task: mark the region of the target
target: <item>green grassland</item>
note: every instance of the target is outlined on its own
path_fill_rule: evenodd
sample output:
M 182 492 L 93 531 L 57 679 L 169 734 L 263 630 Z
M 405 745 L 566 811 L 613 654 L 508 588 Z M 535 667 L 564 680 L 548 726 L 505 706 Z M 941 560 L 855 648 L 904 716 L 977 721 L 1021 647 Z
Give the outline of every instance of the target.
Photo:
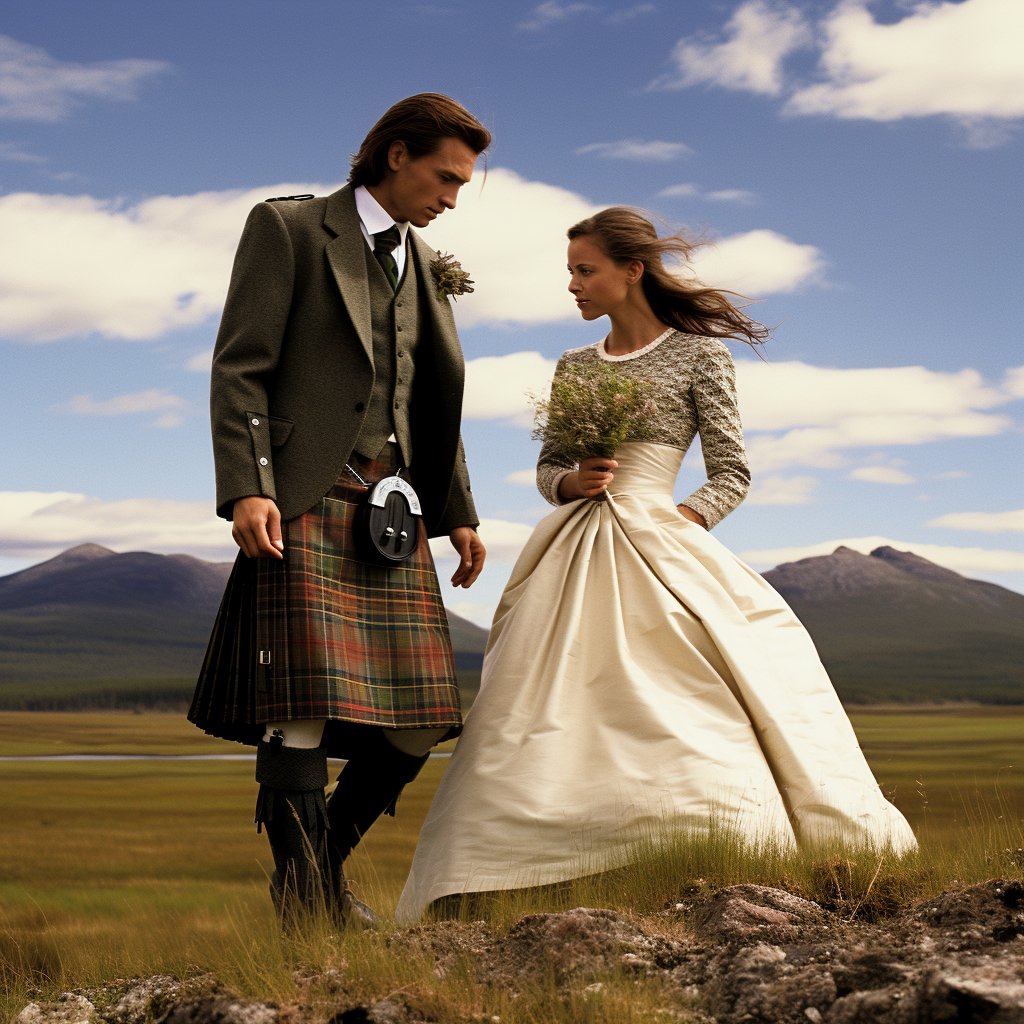
M 3 826 L 0 835 L 0 1018 L 23 1005 L 32 986 L 55 991 L 141 974 L 216 972 L 244 993 L 283 1000 L 295 997 L 294 969 L 347 964 L 353 979 L 350 994 L 382 995 L 400 985 L 426 986 L 437 1000 L 470 1001 L 479 1011 L 501 1015 L 503 1022 L 540 1019 L 502 1003 L 500 993 L 444 991 L 425 965 L 393 964 L 381 936 L 335 933 L 328 927 L 282 939 L 266 891 L 270 849 L 251 823 L 256 791 L 251 762 L 178 762 L 0 762 Z M 680 839 L 651 849 L 638 867 L 465 908 L 500 925 L 524 912 L 598 904 L 653 915 L 698 877 L 708 884 L 758 881 L 841 902 L 855 912 L 883 912 L 931 893 L 998 875 L 1020 877 L 1024 818 L 1024 708 L 960 708 L 855 710 L 851 718 L 882 788 L 907 815 L 921 840 L 921 854 L 901 862 L 839 851 L 799 859 L 727 848 L 720 841 Z M 0 713 L 0 756 L 79 752 L 240 753 L 244 748 L 205 736 L 178 716 L 153 713 Z M 393 912 L 430 801 L 448 761 L 434 758 L 402 797 L 396 819 L 381 819 L 347 865 L 359 893 L 387 916 Z

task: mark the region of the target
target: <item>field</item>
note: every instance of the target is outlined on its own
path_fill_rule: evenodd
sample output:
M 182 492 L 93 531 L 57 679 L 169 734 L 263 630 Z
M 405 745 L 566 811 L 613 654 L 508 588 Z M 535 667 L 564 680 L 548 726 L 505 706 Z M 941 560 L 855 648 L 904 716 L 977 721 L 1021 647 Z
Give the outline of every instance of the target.
M 315 956 L 282 946 L 267 894 L 268 846 L 251 824 L 256 789 L 251 761 L 126 762 L 0 762 L 3 826 L 0 836 L 0 1014 L 24 1004 L 29 987 L 57 990 L 140 974 L 216 970 L 243 991 L 286 999 L 295 957 L 331 958 L 321 944 Z M 853 722 L 881 786 L 910 819 L 922 842 L 921 857 L 902 867 L 845 862 L 847 899 L 862 898 L 874 871 L 874 897 L 912 898 L 997 875 L 1020 875 L 1024 786 L 1019 756 L 1024 750 L 1024 707 L 959 708 L 854 710 Z M 0 756 L 63 753 L 244 753 L 245 748 L 206 737 L 179 716 L 154 714 L 0 712 Z M 815 864 L 747 861 L 693 846 L 662 854 L 658 871 L 604 878 L 561 891 L 528 894 L 485 911 L 493 917 L 595 901 L 651 914 L 698 873 L 711 882 L 787 880 L 813 896 L 820 881 Z M 387 915 L 397 901 L 423 816 L 448 761 L 433 758 L 402 799 L 397 818 L 379 821 L 347 868 L 360 893 Z

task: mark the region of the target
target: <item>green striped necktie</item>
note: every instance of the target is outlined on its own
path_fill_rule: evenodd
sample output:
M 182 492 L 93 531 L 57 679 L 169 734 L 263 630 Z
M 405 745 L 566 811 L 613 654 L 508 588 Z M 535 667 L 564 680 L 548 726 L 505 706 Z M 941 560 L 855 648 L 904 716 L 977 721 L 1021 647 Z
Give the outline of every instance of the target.
M 383 270 L 393 290 L 397 290 L 398 278 L 396 261 L 393 252 L 400 243 L 401 237 L 397 225 L 393 225 L 387 229 L 373 235 L 374 243 L 373 253 Z

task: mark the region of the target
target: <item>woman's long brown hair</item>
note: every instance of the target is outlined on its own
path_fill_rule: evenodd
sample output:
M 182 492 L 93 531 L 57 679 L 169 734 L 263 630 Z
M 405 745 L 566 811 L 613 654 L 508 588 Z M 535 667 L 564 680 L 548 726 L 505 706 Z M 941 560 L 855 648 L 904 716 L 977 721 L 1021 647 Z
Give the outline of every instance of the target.
M 642 282 L 644 293 L 658 319 L 677 330 L 696 335 L 740 340 L 758 349 L 771 334 L 768 328 L 749 317 L 731 301 L 730 296 L 738 293 L 709 287 L 696 280 L 683 280 L 663 265 L 663 256 L 673 253 L 681 263 L 689 263 L 700 243 L 688 241 L 678 233 L 659 239 L 653 224 L 633 209 L 612 206 L 572 226 L 567 233 L 569 240 L 591 235 L 608 256 L 619 263 L 641 262 L 644 267 Z

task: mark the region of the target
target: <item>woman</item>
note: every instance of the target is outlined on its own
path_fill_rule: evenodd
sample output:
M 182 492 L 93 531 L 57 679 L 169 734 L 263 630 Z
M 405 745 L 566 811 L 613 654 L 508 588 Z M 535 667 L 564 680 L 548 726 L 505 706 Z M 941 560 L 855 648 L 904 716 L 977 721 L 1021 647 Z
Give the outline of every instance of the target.
M 538 462 L 538 488 L 558 509 L 539 524 L 518 560 L 495 615 L 485 658 L 480 693 L 428 815 L 398 910 L 399 920 L 413 920 L 438 896 L 549 884 L 629 861 L 637 843 L 670 824 L 699 829 L 721 821 L 747 840 L 790 848 L 834 839 L 907 851 L 917 846 L 906 820 L 882 795 L 809 636 L 779 594 L 707 532 L 742 501 L 750 482 L 726 337 L 758 344 L 767 334 L 719 292 L 668 273 L 662 255 L 689 256 L 693 247 L 677 236 L 659 240 L 652 224 L 633 211 L 613 207 L 572 227 L 568 233 L 569 288 L 585 321 L 609 316 L 612 331 L 598 343 L 563 354 L 555 374 L 604 360 L 638 379 L 658 407 L 650 439 L 625 442 L 612 460 L 591 457 L 577 467 L 546 442 Z M 709 481 L 676 507 L 671 496 L 683 456 L 698 432 Z

